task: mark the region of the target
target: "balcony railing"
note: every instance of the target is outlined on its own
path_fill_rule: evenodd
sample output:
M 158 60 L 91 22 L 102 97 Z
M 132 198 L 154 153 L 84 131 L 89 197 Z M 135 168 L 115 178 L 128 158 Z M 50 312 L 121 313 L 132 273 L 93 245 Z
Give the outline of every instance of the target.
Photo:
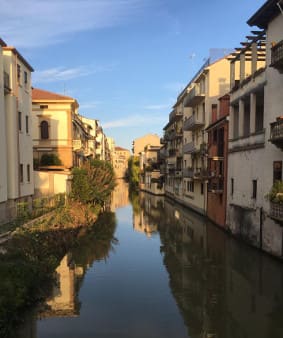
M 270 142 L 274 144 L 278 147 L 282 149 L 283 147 L 283 119 L 279 118 L 278 117 L 277 121 L 270 124 Z
M 194 177 L 195 179 L 199 179 L 204 180 L 209 178 L 210 177 L 209 170 L 208 172 L 207 168 L 196 168 L 194 172 Z
M 283 204 L 278 203 L 270 202 L 270 217 L 274 218 L 282 222 L 283 220 Z
M 72 144 L 73 148 L 74 151 L 79 150 L 82 148 L 82 141 L 80 140 L 73 140 Z
M 208 191 L 214 193 L 218 194 L 222 194 L 224 190 L 224 186 L 223 179 L 217 179 L 215 178 L 211 180 L 208 185 Z
M 6 94 L 10 93 L 11 90 L 10 85 L 10 77 L 8 73 L 6 72 L 4 72 L 4 93 Z
M 186 168 L 184 168 L 183 171 L 183 177 L 186 178 L 193 178 L 194 176 L 194 169 L 190 167 Z
M 192 107 L 198 104 L 203 100 L 205 96 L 204 93 L 201 92 L 200 87 L 198 84 L 195 84 L 193 88 L 189 91 L 184 101 L 184 106 L 187 107 Z
M 184 145 L 183 146 L 183 153 L 188 154 L 192 153 L 196 151 L 196 148 L 194 142 L 189 142 L 191 143 L 188 143 Z
M 196 129 L 204 126 L 204 122 L 199 119 L 198 120 L 194 114 L 184 121 L 183 128 L 185 131 L 189 131 L 194 130 Z
M 183 116 L 183 112 L 182 111 L 178 111 L 174 110 L 169 114 L 169 121 L 173 121 L 179 119 Z
M 283 73 L 283 40 L 280 41 L 280 42 L 275 45 L 271 48 L 271 62 L 270 66 L 275 68 L 281 73 Z

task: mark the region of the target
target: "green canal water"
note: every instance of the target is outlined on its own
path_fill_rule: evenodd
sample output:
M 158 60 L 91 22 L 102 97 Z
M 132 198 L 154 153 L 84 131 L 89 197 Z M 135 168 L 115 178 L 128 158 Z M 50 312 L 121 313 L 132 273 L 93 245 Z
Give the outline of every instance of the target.
M 163 338 L 183 338 L 187 337 L 210 338 L 276 338 L 283 337 L 283 264 L 233 239 L 198 215 L 162 197 L 157 197 L 143 193 L 138 196 L 132 196 L 129 202 L 127 186 L 122 182 L 117 187 L 113 197 L 111 208 L 115 213 L 115 239 L 110 242 L 103 242 L 93 245 L 91 240 L 84 241 L 80 248 L 66 253 L 56 271 L 56 280 L 52 293 L 43 306 L 23 317 L 23 325 L 16 337 L 35 338 Z

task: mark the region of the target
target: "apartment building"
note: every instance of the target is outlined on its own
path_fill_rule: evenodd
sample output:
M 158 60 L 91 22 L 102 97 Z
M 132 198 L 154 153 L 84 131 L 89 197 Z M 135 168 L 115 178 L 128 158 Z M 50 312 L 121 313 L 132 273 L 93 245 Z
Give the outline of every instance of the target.
M 140 176 L 139 183 L 140 181 L 139 187 L 140 189 L 151 193 L 155 195 L 164 195 L 164 187 L 163 176 L 161 173 L 160 168 L 162 161 L 162 146 L 157 146 L 147 145 L 144 149 L 144 151 L 140 153 L 139 159 L 140 167 Z
M 282 150 L 283 130 L 281 120 L 282 116 L 283 60 L 283 27 L 282 4 L 274 0 L 268 0 L 248 21 L 249 26 L 258 26 L 237 51 L 231 60 L 231 99 L 229 152 L 228 159 L 229 163 L 228 178 L 228 200 L 227 221 L 229 229 L 235 234 L 243 238 L 251 244 L 277 256 L 283 256 L 283 240 L 281 223 L 283 219 L 282 205 L 266 198 L 275 181 L 282 181 Z M 239 82 L 234 80 L 234 66 L 236 62 L 240 63 Z M 245 67 L 246 61 L 250 61 L 250 68 Z
M 31 128 L 31 75 L 33 69 L 16 48 L 8 46 L 3 40 L 0 40 L 0 71 L 2 75 L 0 78 L 0 151 L 2 162 L 0 176 L 0 222 L 4 222 L 16 216 L 15 211 L 16 203 L 20 200 L 29 201 L 34 192 L 33 171 L 32 143 Z
M 183 197 L 182 190 L 182 180 L 183 158 L 183 120 L 182 122 L 183 114 L 183 101 L 179 99 L 174 106 L 169 116 L 169 121 L 163 129 L 165 134 L 161 140 L 161 143 L 164 144 L 165 154 L 165 193 L 173 198 L 177 199 L 181 201 Z
M 164 136 L 161 141 L 164 145 L 166 151 L 165 180 L 165 193 L 181 203 L 189 207 L 202 214 L 206 214 L 207 210 L 207 185 L 209 177 L 207 165 L 207 137 L 206 129 L 212 122 L 212 116 L 216 113 L 215 119 L 219 118 L 218 114 L 219 98 L 223 96 L 229 91 L 230 85 L 230 66 L 229 61 L 225 58 L 221 58 L 216 60 L 208 59 L 178 97 L 177 100 L 169 117 L 169 121 L 164 128 Z

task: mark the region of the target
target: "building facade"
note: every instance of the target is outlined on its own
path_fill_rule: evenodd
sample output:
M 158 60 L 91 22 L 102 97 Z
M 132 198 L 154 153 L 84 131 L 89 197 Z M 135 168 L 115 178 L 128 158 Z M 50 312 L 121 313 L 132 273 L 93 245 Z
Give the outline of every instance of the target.
M 227 221 L 230 230 L 253 245 L 277 256 L 283 256 L 282 216 L 280 203 L 275 203 L 266 197 L 276 181 L 282 182 L 282 129 L 281 118 L 282 114 L 283 62 L 283 18 L 277 1 L 269 0 L 249 19 L 248 24 L 261 29 L 260 31 L 253 31 L 254 35 L 248 38 L 251 40 L 242 47 L 231 62 L 232 74 L 233 75 L 233 63 L 240 62 L 240 81 L 232 86 L 231 101 L 230 140 L 229 144 L 228 201 Z M 244 66 L 244 60 L 249 60 L 251 65 L 249 73 Z
M 208 144 L 207 148 L 208 172 L 209 177 L 208 181 L 207 202 L 207 214 L 208 218 L 218 225 L 225 228 L 226 224 L 227 191 L 228 152 L 228 144 L 229 122 L 230 98 L 228 93 L 219 99 L 219 112 L 216 108 L 212 110 L 212 117 L 211 124 L 207 127 L 206 131 L 208 134 Z
M 50 92 L 37 88 L 33 88 L 32 97 L 33 125 L 33 152 L 36 167 L 40 169 L 47 169 L 68 170 L 75 166 L 80 166 L 88 159 L 95 158 L 97 129 L 97 120 L 86 118 L 78 114 L 79 104 L 74 98 Z
M 218 99 L 229 91 L 230 81 L 230 70 L 229 61 L 224 57 L 213 62 L 209 58 L 204 64 L 191 81 L 179 95 L 170 115 L 168 124 L 164 128 L 164 135 L 162 142 L 166 151 L 165 168 L 165 193 L 170 197 L 204 215 L 207 213 L 207 203 L 208 193 L 207 186 L 209 178 L 207 156 L 207 137 L 206 129 L 212 122 L 212 117 L 219 109 L 218 107 L 219 103 Z
M 160 138 L 158 135 L 154 134 L 147 134 L 143 136 L 135 139 L 133 142 L 133 146 L 132 151 L 134 156 L 139 156 L 140 152 L 142 152 L 143 151 L 145 146 L 149 144 L 153 146 L 160 146 Z
M 33 169 L 32 144 L 31 127 L 31 75 L 33 69 L 20 53 L 14 47 L 10 47 L 2 40 L 0 40 L 0 71 L 2 75 L 0 79 L 0 152 L 2 157 L 3 165 L 1 165 L 0 180 L 0 221 L 4 222 L 16 216 L 16 203 L 19 201 L 29 201 L 34 192 Z
M 130 157 L 130 151 L 127 149 L 117 146 L 115 148 L 113 160 L 113 167 L 115 172 L 116 178 L 125 178 L 127 174 L 128 166 L 128 161 Z

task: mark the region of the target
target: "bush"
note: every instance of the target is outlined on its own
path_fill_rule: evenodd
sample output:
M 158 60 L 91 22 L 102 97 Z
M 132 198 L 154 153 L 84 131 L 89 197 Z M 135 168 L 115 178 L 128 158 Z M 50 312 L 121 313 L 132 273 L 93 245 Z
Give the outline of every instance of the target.
M 97 160 L 92 160 L 84 165 L 82 168 L 74 168 L 72 171 L 73 176 L 71 198 L 82 203 L 87 203 L 103 205 L 109 197 L 115 186 L 115 176 L 114 171 L 112 166 L 109 162 Z
M 270 202 L 283 204 L 283 181 L 278 181 L 280 180 L 276 181 L 275 182 L 272 187 L 270 191 L 266 196 L 267 198 Z
M 40 165 L 58 165 L 62 165 L 62 161 L 60 159 L 57 154 L 53 153 L 51 154 L 44 154 L 41 156 Z

